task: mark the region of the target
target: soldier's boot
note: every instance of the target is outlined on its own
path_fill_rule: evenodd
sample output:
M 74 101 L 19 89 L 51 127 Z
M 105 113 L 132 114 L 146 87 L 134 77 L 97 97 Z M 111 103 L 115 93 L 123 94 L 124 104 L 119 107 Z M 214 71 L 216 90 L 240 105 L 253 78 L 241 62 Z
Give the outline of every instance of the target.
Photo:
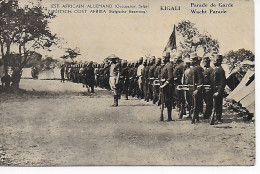
M 91 93 L 94 93 L 94 86 L 92 86 L 91 89 Z
M 167 107 L 168 115 L 168 120 L 166 121 L 172 121 L 172 107 Z
M 112 107 L 117 107 L 118 105 L 118 96 L 116 95 L 114 95 L 114 105 L 113 103 Z

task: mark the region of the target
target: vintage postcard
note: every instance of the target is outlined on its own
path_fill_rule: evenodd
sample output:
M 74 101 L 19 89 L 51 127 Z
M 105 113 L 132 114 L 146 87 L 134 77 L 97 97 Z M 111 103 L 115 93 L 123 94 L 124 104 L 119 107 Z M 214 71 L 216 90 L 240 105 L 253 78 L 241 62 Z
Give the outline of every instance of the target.
M 157 1 L 145 0 L 0 0 L 0 129 L 0 166 L 134 166 L 255 166 L 255 58 L 254 35 L 254 0 L 163 0 Z

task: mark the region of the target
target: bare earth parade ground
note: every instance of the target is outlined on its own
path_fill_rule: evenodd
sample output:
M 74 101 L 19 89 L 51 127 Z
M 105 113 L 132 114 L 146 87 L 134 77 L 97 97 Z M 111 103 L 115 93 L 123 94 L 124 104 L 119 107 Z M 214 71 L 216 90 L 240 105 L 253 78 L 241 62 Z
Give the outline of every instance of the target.
M 19 166 L 50 166 L 83 165 L 254 165 L 255 159 L 255 138 L 254 121 L 245 124 L 236 114 L 226 110 L 223 117 L 225 123 L 212 126 L 205 120 L 201 119 L 200 123 L 193 125 L 189 119 L 178 120 L 176 110 L 173 114 L 174 122 L 159 122 L 160 107 L 135 98 L 125 100 L 123 95 L 118 107 L 110 107 L 113 101 L 111 92 L 103 89 L 97 88 L 94 94 L 90 94 L 82 85 L 69 82 L 62 83 L 54 80 L 43 80 L 21 79 L 20 88 L 27 90 L 17 94 L 9 94 L 1 93 L 0 100 L 0 165 Z

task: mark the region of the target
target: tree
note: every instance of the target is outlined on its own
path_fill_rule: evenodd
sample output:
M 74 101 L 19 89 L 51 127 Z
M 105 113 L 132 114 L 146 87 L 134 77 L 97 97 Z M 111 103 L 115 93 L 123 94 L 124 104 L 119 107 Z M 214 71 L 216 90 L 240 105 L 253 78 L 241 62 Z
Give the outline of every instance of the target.
M 203 48 L 204 55 L 203 56 L 207 54 L 215 54 L 219 52 L 219 42 L 215 39 L 214 39 L 205 31 L 202 35 L 199 31 L 195 26 L 195 24 L 189 21 L 180 21 L 175 29 L 182 35 L 183 39 L 179 44 L 179 48 L 181 49 L 184 54 L 189 54 L 192 52 L 196 52 L 200 47 Z
M 226 61 L 232 65 L 238 62 L 244 62 L 242 61 L 247 60 L 254 61 L 255 56 L 252 52 L 252 51 L 244 49 L 245 48 L 243 48 L 236 51 L 232 51 L 234 50 L 229 51 L 225 56 L 225 58 L 228 60 Z
M 67 48 L 65 52 L 66 53 L 68 53 L 62 56 L 61 57 L 61 58 L 66 60 L 66 59 L 70 58 L 72 61 L 73 63 L 74 61 L 74 59 L 78 56 L 82 54 L 80 54 L 80 50 L 77 46 L 75 49 Z
M 0 12 L 1 10 L 0 18 L 0 39 L 1 51 L 5 69 L 5 74 L 7 74 L 7 68 L 11 47 L 12 46 L 17 45 L 19 50 L 18 52 L 19 56 L 18 67 L 20 71 L 27 64 L 30 59 L 30 54 L 31 49 L 35 50 L 40 48 L 50 50 L 51 45 L 57 44 L 58 39 L 56 35 L 51 32 L 48 25 L 49 24 L 49 20 L 55 17 L 52 13 L 46 13 L 41 5 L 41 1 L 39 0 L 35 3 L 31 3 L 23 7 L 19 7 L 18 0 L 11 0 L 7 1 L 2 1 L 0 4 Z

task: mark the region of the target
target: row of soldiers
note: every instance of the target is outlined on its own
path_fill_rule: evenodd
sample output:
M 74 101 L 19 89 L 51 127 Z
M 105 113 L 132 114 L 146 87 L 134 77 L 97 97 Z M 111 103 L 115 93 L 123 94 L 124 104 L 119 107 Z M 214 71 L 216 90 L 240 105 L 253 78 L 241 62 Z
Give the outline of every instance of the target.
M 213 58 L 214 67 L 211 67 L 211 58 L 206 56 L 201 58 L 194 53 L 190 55 L 183 55 L 179 53 L 172 57 L 169 52 L 162 59 L 153 57 L 150 59 L 145 59 L 142 57 L 136 62 L 129 63 L 126 60 L 122 61 L 114 55 L 109 57 L 107 62 L 102 64 L 97 64 L 94 66 L 92 62 L 87 65 L 81 67 L 73 66 L 62 70 L 69 80 L 78 83 L 82 83 L 86 86 L 93 88 L 90 92 L 94 92 L 94 86 L 98 86 L 113 91 L 114 95 L 114 103 L 112 106 L 118 107 L 118 99 L 120 99 L 122 94 L 124 94 L 127 101 L 129 96 L 140 98 L 148 102 L 151 101 L 155 104 L 161 106 L 161 116 L 160 120 L 164 121 L 163 114 L 164 108 L 167 108 L 168 117 L 168 121 L 172 121 L 172 109 L 178 109 L 180 119 L 188 111 L 189 115 L 192 119 L 192 123 L 199 122 L 199 114 L 202 113 L 205 119 L 209 119 L 211 115 L 215 114 L 218 122 L 222 122 L 222 106 L 224 89 L 226 84 L 225 73 L 221 66 L 222 60 L 222 55 L 215 55 Z
M 160 120 L 164 121 L 163 114 L 164 108 L 167 108 L 168 117 L 168 121 L 172 121 L 172 109 L 174 108 L 178 110 L 180 119 L 188 111 L 189 115 L 192 119 L 192 123 L 199 122 L 199 114 L 202 113 L 205 119 L 209 119 L 214 114 L 218 123 L 222 123 L 222 107 L 224 90 L 226 83 L 225 72 L 221 66 L 222 62 L 222 55 L 215 55 L 213 58 L 213 63 L 214 67 L 211 67 L 211 58 L 206 56 L 201 58 L 195 53 L 185 56 L 181 54 L 176 55 L 172 61 L 170 53 L 166 53 L 163 59 L 152 57 L 151 60 L 140 58 L 138 62 L 129 64 L 124 60 L 121 64 L 117 57 L 112 57 L 111 60 L 109 79 L 110 86 L 114 93 L 114 106 L 118 106 L 118 100 L 123 92 L 127 100 L 129 95 L 133 97 L 135 96 L 148 102 L 151 101 L 156 104 L 161 106 L 161 116 Z M 199 64 L 203 63 L 203 67 Z M 205 110 L 203 107 L 205 102 Z
M 92 93 L 94 93 L 95 79 L 95 70 L 93 64 L 93 62 L 92 61 L 87 64 L 81 65 L 66 65 L 68 66 L 62 65 L 61 68 L 61 82 L 65 83 L 65 79 L 75 83 L 82 83 L 84 88 L 85 87 L 89 89 L 87 90 Z

